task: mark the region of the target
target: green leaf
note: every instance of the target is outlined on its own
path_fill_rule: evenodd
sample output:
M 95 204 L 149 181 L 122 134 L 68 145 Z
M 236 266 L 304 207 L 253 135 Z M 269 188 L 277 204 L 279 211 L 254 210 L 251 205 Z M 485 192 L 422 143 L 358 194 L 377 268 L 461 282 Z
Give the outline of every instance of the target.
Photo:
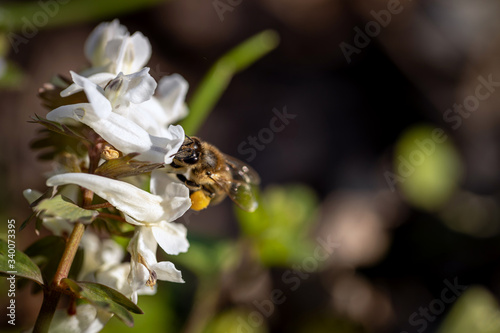
M 81 140 L 85 140 L 90 143 L 90 141 L 85 136 L 78 132 L 76 128 L 73 128 L 67 125 L 61 124 L 57 122 L 51 121 L 41 117 L 35 114 L 32 118 L 31 123 L 37 123 L 44 126 L 51 131 L 68 136 Z M 35 144 L 31 144 L 33 148 L 42 148 Z
M 78 206 L 71 202 L 66 198 L 64 198 L 60 195 L 58 195 L 53 198 L 44 200 L 39 203 L 35 208 L 37 211 L 42 213 L 44 217 L 53 217 L 63 219 L 69 222 L 80 222 L 84 224 L 89 224 L 98 216 L 99 212 L 95 210 L 90 210 L 84 209 Z
M 57 269 L 66 245 L 66 240 L 60 236 L 50 235 L 37 241 L 28 247 L 25 251 L 26 255 L 30 256 L 33 261 L 40 268 L 43 277 L 45 281 L 51 281 Z M 69 274 L 70 277 L 76 276 L 81 268 L 83 261 L 83 249 L 79 247 L 73 261 Z
M 142 310 L 135 304 L 125 296 L 119 292 L 102 284 L 89 282 L 79 282 L 68 279 L 63 279 L 62 282 L 66 284 L 76 297 L 84 299 L 88 301 L 95 306 L 114 314 L 127 325 L 131 327 L 133 326 L 133 318 L 130 312 L 138 314 L 143 314 Z
M 133 158 L 140 154 L 137 153 L 132 153 L 125 156 L 118 158 L 109 160 L 105 162 L 96 169 L 95 174 L 106 177 L 115 179 L 120 178 L 139 175 L 141 174 L 150 172 L 163 166 L 163 164 L 159 163 L 151 163 L 133 160 Z
M 38 137 L 30 143 L 30 147 L 35 150 L 43 150 L 37 157 L 42 160 L 52 160 L 57 156 L 65 153 L 80 157 L 84 157 L 88 150 L 86 146 L 90 145 L 90 141 L 85 135 L 91 135 L 92 131 L 86 126 L 73 127 L 66 125 L 62 125 L 56 122 L 52 122 L 48 120 L 35 115 L 30 122 L 39 124 L 45 127 L 39 131 Z
M 38 266 L 24 253 L 15 249 L 15 243 L 0 239 L 0 272 L 5 275 L 17 275 L 15 276 L 29 279 L 41 285 L 44 284 L 41 272 Z
M 209 70 L 194 93 L 189 104 L 189 116 L 180 123 L 187 134 L 195 134 L 228 86 L 233 76 L 238 72 L 243 70 L 276 48 L 279 43 L 279 36 L 275 31 L 269 30 L 265 30 L 251 37 L 240 44 L 221 57 Z

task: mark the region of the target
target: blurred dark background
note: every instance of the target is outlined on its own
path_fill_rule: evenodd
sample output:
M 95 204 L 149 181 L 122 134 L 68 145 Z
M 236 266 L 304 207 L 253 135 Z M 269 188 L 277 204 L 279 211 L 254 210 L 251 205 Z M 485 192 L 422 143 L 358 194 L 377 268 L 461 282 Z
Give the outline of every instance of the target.
M 500 297 L 499 192 L 500 170 L 499 124 L 500 92 L 494 91 L 454 129 L 444 116 L 446 111 L 475 93 L 479 76 L 500 83 L 500 1 L 418 1 L 276 0 L 242 1 L 220 17 L 212 1 L 183 0 L 167 2 L 130 13 L 115 16 L 132 32 L 141 31 L 152 43 L 153 55 L 148 65 L 156 79 L 171 73 L 180 73 L 190 84 L 187 101 L 210 66 L 225 52 L 245 39 L 265 29 L 275 29 L 281 38 L 277 49 L 235 77 L 197 135 L 229 154 L 243 160 L 247 157 L 238 151 L 239 144 L 269 125 L 275 108 L 296 115 L 250 163 L 261 175 L 263 188 L 271 184 L 305 183 L 316 192 L 321 204 L 315 227 L 316 235 L 331 234 L 342 245 L 323 271 L 305 280 L 298 291 L 289 291 L 281 278 L 286 268 L 272 268 L 270 277 L 271 285 L 288 291 L 287 300 L 268 321 L 269 332 L 335 331 L 342 332 L 432 332 L 453 332 L 443 325 L 456 303 L 446 304 L 442 312 L 433 300 L 441 299 L 446 280 L 471 287 L 481 286 L 492 303 L 477 302 L 492 314 L 472 321 L 490 323 L 485 332 L 499 332 L 496 300 Z M 113 20 L 115 15 L 103 19 L 42 30 L 16 53 L 12 49 L 7 58 L 17 64 L 26 74 L 20 87 L 0 90 L 2 151 L 0 165 L 4 191 L 0 192 L 3 216 L 23 221 L 31 212 L 22 195 L 24 188 L 44 189 L 44 175 L 52 166 L 39 162 L 29 146 L 39 127 L 26 122 L 32 114 L 46 115 L 36 95 L 39 87 L 54 75 L 85 68 L 83 45 L 89 33 L 99 22 Z M 398 152 L 409 151 L 402 138 L 412 126 L 443 129 L 448 137 L 442 164 L 439 158 L 416 183 L 425 184 L 426 175 L 436 173 L 438 181 L 456 173 L 451 189 L 444 199 L 433 202 L 434 185 L 415 188 L 416 192 L 401 187 L 411 182 L 398 182 L 395 189 L 387 182 L 387 172 L 398 173 Z M 229 199 L 222 204 L 189 217 L 188 235 L 221 238 L 235 237 L 239 231 Z M 365 30 L 375 19 L 374 13 L 389 13 L 389 7 L 398 12 L 371 38 Z M 434 306 L 440 314 L 426 320 L 427 325 L 412 323 L 409 317 L 420 308 Z M 26 307 L 27 317 L 35 317 L 37 304 Z M 24 235 L 18 247 L 25 247 L 34 239 Z M 346 57 L 345 44 L 357 49 Z M 322 329 L 314 330 L 310 323 L 323 323 Z M 363 38 L 363 47 L 355 46 Z M 446 159 L 449 153 L 458 158 Z

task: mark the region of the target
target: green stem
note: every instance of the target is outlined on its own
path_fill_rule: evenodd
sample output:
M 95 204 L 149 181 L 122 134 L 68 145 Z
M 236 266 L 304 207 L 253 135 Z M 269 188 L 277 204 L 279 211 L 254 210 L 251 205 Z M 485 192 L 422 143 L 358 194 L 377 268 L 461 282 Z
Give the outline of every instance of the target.
M 45 289 L 44 292 L 44 297 L 42 305 L 33 330 L 33 333 L 44 333 L 49 331 L 50 324 L 54 315 L 60 298 L 62 294 L 54 289 Z
M 52 285 L 56 288 L 61 288 L 61 280 L 68 277 L 69 272 L 73 261 L 75 256 L 78 249 L 78 246 L 83 235 L 85 229 L 85 225 L 81 223 L 76 223 L 70 236 L 66 244 L 66 247 L 53 280 Z
M 66 287 L 60 283 L 63 279 L 67 278 L 78 248 L 80 242 L 85 230 L 85 225 L 81 223 L 75 223 L 73 230 L 67 242 L 56 272 L 50 285 L 44 291 L 44 299 L 33 330 L 34 333 L 44 333 L 49 331 L 51 322 L 56 310 L 58 302 Z M 93 173 L 96 169 L 100 154 L 101 146 L 94 146 L 93 149 L 89 149 L 89 173 Z M 86 189 L 83 190 L 83 207 L 90 206 L 93 199 L 93 192 Z
M 80 223 L 76 223 L 68 240 L 57 270 L 50 286 L 44 292 L 44 299 L 36 322 L 33 331 L 35 333 L 41 333 L 48 332 L 52 318 L 53 318 L 59 300 L 62 294 L 63 286 L 61 286 L 61 280 L 67 277 L 82 237 L 85 229 L 84 225 Z
M 279 36 L 274 30 L 265 30 L 251 37 L 231 50 L 220 58 L 211 68 L 202 80 L 199 86 L 193 95 L 189 104 L 190 113 L 188 117 L 181 122 L 181 124 L 188 135 L 192 135 L 196 133 L 229 84 L 232 78 L 236 73 L 245 69 L 268 53 L 276 48 L 279 42 Z

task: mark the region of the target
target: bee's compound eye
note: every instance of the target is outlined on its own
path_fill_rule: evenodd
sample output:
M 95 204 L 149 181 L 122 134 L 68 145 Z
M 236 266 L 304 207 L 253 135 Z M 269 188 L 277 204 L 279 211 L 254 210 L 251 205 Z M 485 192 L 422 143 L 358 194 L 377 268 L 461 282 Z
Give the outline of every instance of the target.
M 198 161 L 198 157 L 195 155 L 193 155 L 187 158 L 183 159 L 183 162 L 187 164 L 194 164 Z
M 211 176 L 213 174 L 209 171 L 207 171 L 206 174 L 207 176 Z

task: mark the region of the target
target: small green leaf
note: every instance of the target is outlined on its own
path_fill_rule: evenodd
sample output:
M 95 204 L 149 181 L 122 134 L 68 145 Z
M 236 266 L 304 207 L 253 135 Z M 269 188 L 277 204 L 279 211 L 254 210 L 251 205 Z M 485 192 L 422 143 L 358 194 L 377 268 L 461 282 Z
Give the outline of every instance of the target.
M 106 177 L 115 179 L 120 178 L 138 175 L 150 172 L 163 166 L 163 164 L 159 163 L 151 163 L 133 160 L 139 153 L 132 153 L 125 156 L 119 158 L 113 159 L 107 161 L 101 165 L 96 169 L 95 174 Z
M 0 272 L 5 275 L 14 275 L 32 280 L 41 285 L 44 284 L 41 272 L 38 266 L 24 253 L 15 249 L 15 243 L 12 243 L 7 240 L 0 239 Z
M 58 195 L 53 198 L 44 200 L 39 203 L 35 208 L 38 212 L 42 212 L 44 217 L 53 217 L 63 219 L 69 222 L 80 222 L 84 224 L 89 224 L 98 216 L 99 212 L 95 210 L 87 210 L 80 207 L 71 202 L 67 199 L 64 198 L 60 195 Z
M 36 216 L 36 212 L 32 212 L 32 214 L 24 221 L 23 222 L 20 227 L 19 230 L 20 231 L 22 231 L 25 227 L 29 225 L 30 221 Z
M 58 123 L 35 115 L 32 119 L 31 123 L 37 123 L 44 126 L 49 130 L 54 132 L 76 138 L 80 140 L 85 140 L 91 143 L 85 136 L 77 132 L 76 128 L 71 128 L 70 126 Z M 40 148 L 39 146 L 35 148 Z
M 142 310 L 135 304 L 121 293 L 107 286 L 98 283 L 86 282 L 79 282 L 68 279 L 63 279 L 62 282 L 66 284 L 76 297 L 84 299 L 88 301 L 95 306 L 114 314 L 127 325 L 131 327 L 133 326 L 133 318 L 130 312 L 138 314 L 143 314 Z

